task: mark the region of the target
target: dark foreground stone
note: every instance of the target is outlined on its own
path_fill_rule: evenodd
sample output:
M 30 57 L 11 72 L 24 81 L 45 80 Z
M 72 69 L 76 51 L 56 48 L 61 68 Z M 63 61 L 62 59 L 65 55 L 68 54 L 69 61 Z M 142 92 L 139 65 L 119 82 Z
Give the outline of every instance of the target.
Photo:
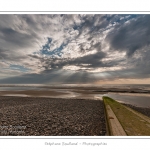
M 125 105 L 143 114 L 149 117 L 150 117 L 150 108 L 139 107 L 129 104 L 123 104 Z
M 57 99 L 51 98 L 29 97 L 0 97 L 0 135 L 24 135 L 53 136 L 60 135 L 58 136 L 72 135 L 76 136 L 81 135 L 87 136 L 96 135 L 105 135 L 106 131 L 103 102 L 99 100 L 93 100 L 71 99 Z

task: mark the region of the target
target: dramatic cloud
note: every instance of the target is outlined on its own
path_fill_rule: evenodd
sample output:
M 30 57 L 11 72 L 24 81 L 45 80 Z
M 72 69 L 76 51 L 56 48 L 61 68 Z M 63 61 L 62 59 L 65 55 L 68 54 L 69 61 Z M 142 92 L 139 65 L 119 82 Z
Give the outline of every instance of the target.
M 102 81 L 120 81 L 124 79 L 129 81 L 133 79 L 141 80 L 142 79 L 150 78 L 150 71 L 149 67 L 150 61 L 150 15 L 121 15 L 87 14 L 89 15 L 81 14 L 66 15 L 68 14 L 57 15 L 50 14 L 44 15 L 1 15 L 0 16 L 0 83 L 76 83 L 99 83 Z
M 119 24 L 107 35 L 108 41 L 109 41 L 111 46 L 116 50 L 121 51 L 126 51 L 127 55 L 129 56 L 133 55 L 135 51 L 140 50 L 144 47 L 149 45 L 150 43 L 150 26 L 149 28 L 150 20 L 150 16 L 148 15 L 142 16 L 144 15 L 141 15 L 136 18 L 134 18 L 130 20 L 123 24 Z

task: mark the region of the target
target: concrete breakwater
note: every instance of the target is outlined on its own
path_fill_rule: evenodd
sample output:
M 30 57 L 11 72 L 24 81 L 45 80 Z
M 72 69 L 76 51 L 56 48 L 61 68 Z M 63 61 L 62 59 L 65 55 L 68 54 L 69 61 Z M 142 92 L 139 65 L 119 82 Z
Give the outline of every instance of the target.
M 150 118 L 140 113 L 139 112 L 132 109 L 116 101 L 109 97 L 105 97 L 107 96 L 103 97 L 103 101 L 104 101 L 107 118 L 108 127 L 110 135 L 117 136 L 122 136 L 120 135 L 126 136 L 124 135 L 133 136 L 146 136 L 150 135 Z

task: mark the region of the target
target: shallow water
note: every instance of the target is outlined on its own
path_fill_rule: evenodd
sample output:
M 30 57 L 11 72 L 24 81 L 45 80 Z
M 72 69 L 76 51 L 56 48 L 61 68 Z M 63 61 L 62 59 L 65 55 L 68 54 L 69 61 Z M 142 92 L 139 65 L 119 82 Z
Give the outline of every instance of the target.
M 76 98 L 89 99 L 93 99 L 97 100 L 98 99 L 102 99 L 103 96 L 108 96 L 116 100 L 121 102 L 130 104 L 135 105 L 141 107 L 150 107 L 150 94 L 138 94 L 132 93 L 134 94 L 128 93 L 115 93 L 97 94 L 89 94 L 79 93 L 75 92 L 68 88 L 69 89 L 53 89 L 45 87 L 43 86 L 45 85 L 41 85 L 35 86 L 37 85 L 32 86 L 28 86 L 24 85 L 26 86 L 0 86 L 0 91 L 15 91 L 32 90 L 47 90 L 61 92 L 65 93 L 67 94 L 52 96 L 44 96 L 42 95 L 38 97 L 46 97 L 63 98 Z M 131 88 L 135 87 L 141 89 L 149 89 L 150 87 L 150 85 L 117 85 L 114 87 L 125 88 Z M 21 94 L 17 93 L 19 94 L 5 94 L 2 96 L 15 96 L 26 97 L 31 95 Z M 102 87 L 104 87 L 106 88 L 114 86 L 112 85 L 106 85 Z M 99 87 L 101 86 L 96 86 Z M 73 86 L 72 84 L 71 86 Z
M 150 107 L 150 94 L 147 94 L 147 96 L 143 95 L 140 96 L 140 93 L 139 95 L 135 94 L 130 94 L 130 95 L 119 93 L 107 93 L 109 94 L 105 94 L 108 96 L 120 102 L 121 102 L 134 105 L 140 107 Z
M 5 94 L 2 96 L 11 96 L 24 97 L 28 97 L 28 95 L 24 94 Z
M 22 87 L 16 86 L 17 87 L 13 86 L 15 87 L 0 87 L 0 91 L 16 91 L 29 90 L 38 90 L 42 88 L 39 87 L 25 87 L 27 86 Z

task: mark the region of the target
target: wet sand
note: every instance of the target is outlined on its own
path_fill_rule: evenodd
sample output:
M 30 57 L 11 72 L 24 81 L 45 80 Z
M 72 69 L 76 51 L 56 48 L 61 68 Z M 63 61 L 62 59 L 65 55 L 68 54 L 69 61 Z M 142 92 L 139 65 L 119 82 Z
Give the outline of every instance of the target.
M 21 91 L 0 91 L 0 96 L 11 95 L 11 94 L 14 95 L 18 95 L 16 94 L 21 95 L 23 95 L 26 96 L 24 95 L 29 96 L 53 96 L 66 95 L 66 93 L 64 92 L 59 92 L 55 90 L 37 90 L 39 91 L 35 90 L 25 90 Z
M 106 128 L 104 112 L 103 102 L 98 99 L 104 94 L 109 92 L 120 93 L 120 96 L 125 93 L 130 96 L 134 94 L 141 95 L 148 95 L 149 91 L 142 90 L 138 89 L 133 89 L 121 88 L 123 89 L 115 88 L 110 88 L 88 87 L 70 87 L 68 90 L 68 87 L 57 87 L 53 88 L 47 87 L 41 88 L 34 90 L 21 90 L 21 86 L 20 89 L 7 91 L 0 91 L 0 135 L 45 135 L 49 136 L 66 135 L 106 135 Z M 150 117 L 150 108 L 143 108 L 130 105 L 130 107 Z
M 72 135 L 82 135 L 86 136 L 101 135 L 105 135 L 106 131 L 106 128 L 104 112 L 103 102 L 99 100 L 71 99 L 64 99 L 33 97 L 14 97 L 0 96 L 0 135 L 23 135 L 27 136 L 31 135 L 46 136 L 54 136 L 61 135 L 59 136 Z

